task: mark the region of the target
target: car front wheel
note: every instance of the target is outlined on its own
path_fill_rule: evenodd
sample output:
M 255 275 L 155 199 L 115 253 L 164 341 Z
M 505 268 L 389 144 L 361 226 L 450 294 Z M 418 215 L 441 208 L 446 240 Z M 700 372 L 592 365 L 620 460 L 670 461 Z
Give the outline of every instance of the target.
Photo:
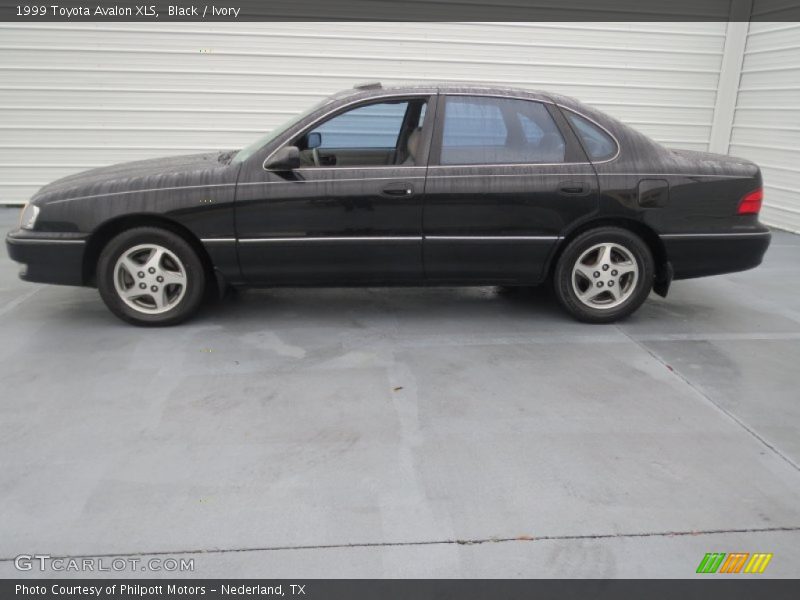
M 183 238 L 167 230 L 151 227 L 140 227 L 123 232 L 111 240 L 101 252 L 97 269 L 97 281 L 100 294 L 108 308 L 116 315 L 125 321 L 139 325 L 163 326 L 176 324 L 190 317 L 200 307 L 205 286 L 205 270 L 195 251 Z
M 651 291 L 654 277 L 654 261 L 647 244 L 633 232 L 617 227 L 602 227 L 585 232 L 570 242 L 558 260 L 554 275 L 554 286 L 557 297 L 564 308 L 578 320 L 595 323 L 608 323 L 627 317 L 640 307 Z

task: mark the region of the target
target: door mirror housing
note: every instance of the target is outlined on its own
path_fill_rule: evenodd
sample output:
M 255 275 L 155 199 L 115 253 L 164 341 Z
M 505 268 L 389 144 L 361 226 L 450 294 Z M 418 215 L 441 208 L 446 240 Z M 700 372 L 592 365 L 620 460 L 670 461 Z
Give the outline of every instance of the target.
M 284 146 L 276 152 L 264 162 L 263 167 L 265 170 L 276 171 L 290 171 L 301 166 L 300 152 L 297 146 Z
M 306 143 L 308 149 L 312 149 L 320 147 L 322 144 L 322 133 L 314 131 L 308 134 L 307 137 L 307 145 Z

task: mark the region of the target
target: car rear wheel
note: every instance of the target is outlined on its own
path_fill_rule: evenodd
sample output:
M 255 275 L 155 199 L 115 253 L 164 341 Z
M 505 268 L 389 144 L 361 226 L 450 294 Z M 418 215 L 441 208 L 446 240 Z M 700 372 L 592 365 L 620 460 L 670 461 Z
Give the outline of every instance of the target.
M 200 307 L 205 287 L 205 272 L 202 264 L 196 253 L 186 241 L 176 234 L 163 229 L 151 227 L 140 227 L 123 232 L 111 240 L 101 252 L 97 269 L 97 281 L 100 294 L 107 307 L 116 315 L 125 321 L 139 325 L 161 326 L 177 324 L 191 316 Z
M 554 276 L 554 288 L 559 301 L 568 312 L 581 321 L 595 323 L 608 323 L 627 317 L 640 307 L 651 291 L 654 277 L 654 261 L 647 244 L 633 232 L 617 227 L 602 227 L 585 232 L 570 242 L 558 260 Z

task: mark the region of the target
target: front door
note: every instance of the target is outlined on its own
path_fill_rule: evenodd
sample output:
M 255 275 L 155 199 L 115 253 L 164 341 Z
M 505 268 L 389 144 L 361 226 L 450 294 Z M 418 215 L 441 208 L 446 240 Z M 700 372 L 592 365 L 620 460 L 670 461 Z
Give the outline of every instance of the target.
M 407 283 L 422 280 L 422 211 L 428 149 L 428 130 L 432 125 L 430 101 L 436 96 L 411 96 L 370 101 L 345 109 L 304 131 L 287 144 L 300 148 L 302 167 L 290 171 L 280 172 L 259 169 L 237 186 L 236 213 L 239 259 L 244 277 L 251 283 L 269 285 L 341 285 L 371 283 Z
M 537 283 L 543 278 L 548 259 L 566 226 L 596 212 L 598 204 L 597 177 L 573 133 L 556 107 L 545 102 L 509 97 L 449 95 L 440 97 L 437 123 L 426 187 L 424 214 L 424 260 L 427 280 L 436 283 Z

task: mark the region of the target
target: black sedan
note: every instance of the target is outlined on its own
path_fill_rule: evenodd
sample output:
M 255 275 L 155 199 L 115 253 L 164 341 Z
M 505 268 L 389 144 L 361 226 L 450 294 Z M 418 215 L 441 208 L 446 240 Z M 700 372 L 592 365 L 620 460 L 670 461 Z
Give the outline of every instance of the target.
M 554 94 L 477 86 L 425 85 L 387 88 L 371 83 L 333 96 L 247 147 L 237 151 L 140 161 L 87 171 L 44 186 L 23 209 L 19 228 L 6 236 L 9 256 L 24 265 L 20 276 L 28 281 L 97 287 L 112 313 L 137 325 L 166 325 L 183 321 L 198 308 L 206 292 L 231 286 L 472 285 L 530 286 L 551 280 L 560 304 L 575 317 L 586 322 L 610 322 L 629 315 L 644 302 L 651 290 L 665 296 L 672 280 L 744 270 L 759 265 L 770 241 L 770 231 L 757 220 L 762 198 L 762 177 L 755 163 L 726 156 L 666 148 L 620 122 L 573 99 Z

